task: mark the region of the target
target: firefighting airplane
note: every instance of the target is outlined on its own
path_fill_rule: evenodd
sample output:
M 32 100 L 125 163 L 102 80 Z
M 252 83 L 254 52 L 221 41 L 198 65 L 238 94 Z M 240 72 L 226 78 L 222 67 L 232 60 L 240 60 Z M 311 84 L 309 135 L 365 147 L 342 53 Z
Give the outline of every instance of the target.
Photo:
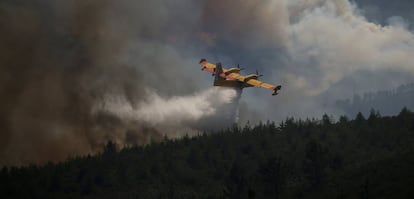
M 242 89 L 246 87 L 260 87 L 268 89 L 273 91 L 272 95 L 277 95 L 279 90 L 281 89 L 281 85 L 276 85 L 278 86 L 273 85 L 263 82 L 256 80 L 262 75 L 256 74 L 252 74 L 245 76 L 239 74 L 240 70 L 243 70 L 239 66 L 235 68 L 223 69 L 221 63 L 214 64 L 210 63 L 205 59 L 201 59 L 199 63 L 202 67 L 201 71 L 205 71 L 211 73 L 215 78 L 214 82 L 214 86 L 233 87 Z

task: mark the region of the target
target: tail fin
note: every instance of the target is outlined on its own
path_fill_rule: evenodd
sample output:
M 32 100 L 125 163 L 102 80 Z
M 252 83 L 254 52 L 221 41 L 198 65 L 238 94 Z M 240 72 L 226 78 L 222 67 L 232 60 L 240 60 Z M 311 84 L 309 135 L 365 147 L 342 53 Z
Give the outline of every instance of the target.
M 222 78 L 223 69 L 221 63 L 216 63 L 216 68 L 214 70 L 214 76 L 215 76 L 213 85 L 216 86 L 231 86 L 234 84 L 230 84 L 235 82 L 231 81 L 226 81 L 226 80 L 223 76 Z
M 223 73 L 223 69 L 221 63 L 219 62 L 220 63 L 216 63 L 216 67 L 214 72 L 216 73 L 214 73 L 215 77 L 215 81 L 224 80 L 224 78 L 219 75 Z

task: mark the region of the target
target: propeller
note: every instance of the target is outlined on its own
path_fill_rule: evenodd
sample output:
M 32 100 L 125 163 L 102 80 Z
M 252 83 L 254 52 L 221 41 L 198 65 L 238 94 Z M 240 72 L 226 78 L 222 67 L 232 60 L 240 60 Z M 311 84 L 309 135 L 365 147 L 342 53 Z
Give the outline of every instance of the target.
M 241 65 L 237 64 L 237 67 L 240 71 L 246 69 L 244 68 L 240 68 L 240 66 Z
M 261 73 L 260 75 L 257 69 L 256 68 L 256 73 L 257 77 L 262 77 L 263 75 Z

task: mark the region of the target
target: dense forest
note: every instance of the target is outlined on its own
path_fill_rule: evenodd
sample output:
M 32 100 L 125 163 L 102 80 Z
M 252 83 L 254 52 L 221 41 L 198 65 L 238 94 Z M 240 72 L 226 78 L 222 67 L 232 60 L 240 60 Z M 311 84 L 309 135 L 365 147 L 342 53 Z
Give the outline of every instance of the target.
M 171 198 L 414 198 L 414 113 L 405 108 L 397 115 L 384 117 L 374 110 L 366 117 L 359 112 L 353 120 L 343 116 L 336 121 L 327 115 L 323 115 L 322 119 L 312 119 L 300 120 L 289 118 L 277 125 L 271 121 L 253 126 L 236 127 L 212 134 L 206 134 L 174 140 L 168 140 L 143 146 L 130 146 L 120 150 L 112 143 L 108 143 L 101 154 L 72 158 L 64 162 L 39 166 L 9 167 L 2 168 L 0 172 L 0 198 Z
M 375 109 L 379 111 L 384 115 L 393 115 L 397 114 L 400 110 L 400 106 L 396 106 L 396 104 L 407 107 L 408 109 L 413 110 L 414 108 L 414 83 L 402 85 L 395 89 L 391 90 L 385 90 L 374 92 L 368 92 L 361 95 L 354 95 L 353 99 L 339 100 L 335 102 L 335 106 L 343 111 L 348 117 L 356 115 L 358 112 L 362 112 L 364 114 L 369 114 L 371 109 Z

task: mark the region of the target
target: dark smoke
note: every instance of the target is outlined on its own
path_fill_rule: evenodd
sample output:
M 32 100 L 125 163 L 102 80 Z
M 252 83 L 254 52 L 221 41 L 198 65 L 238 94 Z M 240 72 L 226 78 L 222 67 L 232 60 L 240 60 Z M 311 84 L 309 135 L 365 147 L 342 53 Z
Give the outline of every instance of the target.
M 211 89 L 201 92 L 200 85 L 211 88 L 211 79 L 207 76 L 200 79 L 201 73 L 197 64 L 200 57 L 207 53 L 191 43 L 204 43 L 201 30 L 196 23 L 198 17 L 196 4 L 185 1 L 167 3 L 161 0 L 142 2 L 129 0 L 115 1 L 106 0 L 70 1 L 38 0 L 32 1 L 12 0 L 0 2 L 1 17 L 0 78 L 1 83 L 0 120 L 1 129 L 0 140 L 0 165 L 16 165 L 63 160 L 69 156 L 99 152 L 110 139 L 120 147 L 132 144 L 145 144 L 168 137 L 179 137 L 185 134 L 194 134 L 212 126 L 223 126 L 228 120 L 232 124 L 234 119 L 213 117 L 224 105 L 237 104 L 238 99 L 234 91 L 221 89 Z M 193 10 L 191 17 L 182 15 L 184 10 Z M 226 111 L 234 112 L 236 107 Z M 193 77 L 198 71 L 197 78 Z M 202 51 L 196 55 L 191 54 Z
M 119 95 L 126 99 L 129 104 L 135 105 L 144 98 L 146 88 L 151 88 L 161 91 L 166 95 L 194 91 L 197 87 L 190 76 L 181 75 L 182 81 L 176 81 L 176 77 L 185 69 L 180 65 L 186 62 L 167 44 L 176 42 L 180 28 L 170 26 L 170 17 L 177 14 L 177 10 L 169 10 L 170 5 L 152 1 L 144 4 L 133 1 L 120 1 L 116 3 L 108 0 L 98 1 L 70 1 L 38 0 L 30 1 L 0 1 L 0 57 L 0 124 L 1 128 L 0 141 L 0 164 L 20 164 L 62 160 L 71 155 L 81 154 L 98 151 L 109 139 L 122 144 L 143 144 L 163 138 L 163 133 L 144 122 L 125 122 L 116 115 L 103 111 L 93 111 L 97 103 L 101 103 L 107 95 Z M 184 26 L 186 22 L 182 20 Z
M 104 20 L 110 5 L 108 1 L 77 1 L 73 3 L 58 1 L 42 1 L 1 1 L 0 6 L 1 10 L 0 33 L 1 75 L 0 122 L 1 126 L 0 151 L 0 164 L 11 163 L 18 164 L 32 162 L 44 162 L 50 160 L 61 160 L 72 154 L 77 154 L 87 151 L 94 151 L 110 139 L 112 133 L 116 133 L 122 125 L 119 119 L 100 114 L 92 115 L 90 111 L 93 106 L 105 92 L 112 89 L 123 91 L 129 99 L 139 98 L 143 90 L 142 85 L 139 81 L 141 74 L 133 67 L 126 65 L 117 65 L 114 61 L 125 42 L 123 38 L 125 31 L 120 31 L 115 34 L 104 28 Z M 107 131 L 96 131 L 97 128 L 103 128 Z

